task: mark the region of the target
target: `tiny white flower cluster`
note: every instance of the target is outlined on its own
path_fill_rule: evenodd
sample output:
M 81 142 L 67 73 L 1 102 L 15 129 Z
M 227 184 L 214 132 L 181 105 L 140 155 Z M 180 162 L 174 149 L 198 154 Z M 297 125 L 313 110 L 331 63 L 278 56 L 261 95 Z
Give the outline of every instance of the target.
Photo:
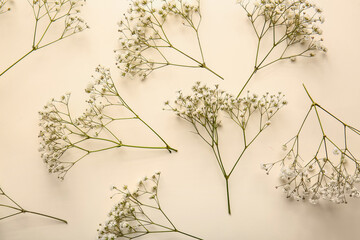
M 98 229 L 98 239 L 103 240 L 114 240 L 118 238 L 118 237 L 122 237 L 132 233 L 136 231 L 136 226 L 130 225 L 128 221 L 133 222 L 129 219 L 134 218 L 136 210 L 131 201 L 124 200 L 114 206 L 110 213 L 108 214 L 109 218 L 104 224 L 99 224 L 101 229 Z
M 183 54 L 179 50 L 174 47 L 167 36 L 164 25 L 169 16 L 176 16 L 180 18 L 186 23 L 196 30 L 197 30 L 193 20 L 193 14 L 199 12 L 199 6 L 197 1 L 193 3 L 189 1 L 179 0 L 132 0 L 128 12 L 124 15 L 124 19 L 119 22 L 119 31 L 121 35 L 119 39 L 120 45 L 120 49 L 116 51 L 117 66 L 122 72 L 122 76 L 137 76 L 144 79 L 154 70 L 168 65 L 172 65 L 166 57 L 162 49 L 166 48 L 173 49 L 178 53 Z M 160 60 L 152 60 L 150 56 L 156 56 L 157 54 Z M 149 55 L 147 52 L 154 53 Z
M 287 102 L 282 94 L 274 95 L 267 93 L 260 97 L 256 94 L 251 94 L 248 92 L 247 96 L 242 98 L 236 98 L 230 94 L 220 89 L 216 84 L 214 88 L 210 88 L 205 85 L 201 86 L 200 82 L 197 82 L 192 89 L 194 94 L 185 96 L 181 91 L 175 101 L 176 107 L 171 107 L 168 101 L 166 103 L 178 116 L 194 124 L 199 124 L 203 126 L 211 126 L 214 128 L 218 128 L 221 124 L 221 118 L 219 114 L 222 111 L 243 129 L 246 129 L 250 116 L 255 112 L 259 112 L 261 127 L 263 129 L 270 125 L 270 120 L 278 110 L 288 103 Z
M 229 115 L 242 129 L 246 128 L 250 118 L 253 113 L 258 112 L 260 121 L 260 131 L 261 131 L 272 123 L 270 120 L 283 106 L 287 105 L 287 100 L 284 99 L 285 96 L 280 92 L 275 95 L 271 95 L 268 93 L 263 94 L 260 98 L 257 94 L 250 94 L 248 92 L 247 96 L 242 98 L 238 98 L 231 101 L 231 104 L 227 106 L 226 111 Z
M 156 210 L 166 218 L 166 215 L 160 207 L 158 196 L 158 188 L 160 176 L 160 172 L 157 173 L 148 178 L 148 176 L 140 180 L 135 191 L 131 192 L 126 184 L 120 189 L 114 186 L 113 188 L 118 194 L 122 195 L 121 201 L 117 204 L 116 204 L 108 215 L 109 219 L 104 224 L 100 224 L 100 228 L 98 230 L 98 239 L 103 240 L 114 240 L 119 238 L 130 239 L 155 232 L 159 233 L 162 229 L 168 232 L 174 231 L 178 231 L 174 229 L 155 222 L 151 218 L 152 213 L 148 213 L 146 209 Z
M 308 162 L 304 162 L 299 153 L 295 151 L 295 147 L 293 147 L 280 162 L 283 167 L 282 168 L 280 174 L 280 179 L 284 183 L 278 187 L 282 188 L 288 198 L 292 198 L 298 201 L 307 199 L 311 204 L 317 204 L 321 198 L 322 199 L 338 204 L 343 203 L 347 203 L 346 197 L 360 198 L 360 192 L 356 186 L 360 181 L 360 170 L 359 163 L 355 161 L 355 168 L 350 171 L 349 162 L 353 162 L 353 158 L 347 150 L 335 148 L 334 157 L 330 159 L 328 154 L 324 157 L 316 156 Z M 275 163 L 263 164 L 262 167 L 268 173 L 277 162 Z M 338 160 L 335 156 L 341 153 L 341 155 Z M 293 145 L 296 145 L 298 140 L 295 140 Z
M 39 125 L 41 128 L 39 135 L 40 140 L 41 138 L 39 151 L 41 152 L 41 156 L 45 164 L 47 164 L 50 173 L 58 173 L 62 176 L 71 167 L 66 163 L 59 162 L 59 159 L 64 153 L 72 144 L 68 137 L 72 133 L 67 128 L 66 123 L 67 121 L 63 119 L 62 112 L 58 112 L 58 107 L 55 105 L 67 105 L 70 98 L 70 93 L 62 96 L 60 100 L 53 99 L 45 105 L 43 111 L 39 112 L 40 117 L 40 121 Z
M 306 50 L 296 55 L 301 56 L 307 56 L 311 57 L 315 56 L 317 50 L 325 52 L 328 50 L 322 44 L 323 39 L 321 37 L 322 33 L 322 29 L 318 26 L 324 22 L 324 18 L 322 15 L 322 10 L 314 4 L 306 0 L 257 0 L 253 5 L 253 9 L 249 10 L 247 8 L 250 0 L 243 0 L 239 2 L 247 12 L 249 19 L 253 24 L 260 19 L 260 15 L 268 27 L 272 31 L 262 31 L 258 33 L 258 37 L 261 38 L 268 32 L 272 35 L 275 30 L 283 31 L 283 34 L 276 33 L 276 35 L 280 37 L 279 42 L 286 41 L 287 48 L 299 43 L 305 45 L 306 45 Z M 285 57 L 284 53 L 289 49 L 285 49 L 282 57 Z M 290 59 L 295 61 L 295 56 Z
M 180 117 L 190 122 L 197 122 L 200 124 L 205 125 L 209 124 L 212 126 L 216 127 L 220 126 L 219 111 L 228 108 L 228 104 L 233 100 L 232 96 L 224 91 L 220 90 L 217 85 L 212 89 L 205 85 L 201 86 L 199 81 L 192 87 L 193 93 L 192 95 L 185 95 L 180 91 L 178 92 L 178 96 L 174 103 L 177 105 L 174 108 L 170 106 L 169 102 L 166 102 L 166 105 L 171 107 L 172 110 Z
M 315 102 L 304 85 L 306 92 L 312 103 L 296 135 L 287 142 L 282 148 L 286 153 L 283 158 L 273 163 L 262 164 L 262 168 L 268 173 L 272 169 L 274 165 L 279 164 L 282 166 L 280 177 L 283 183 L 279 187 L 283 189 L 287 197 L 299 200 L 303 200 L 307 199 L 314 204 L 318 203 L 320 198 L 338 204 L 347 203 L 347 197 L 360 198 L 360 192 L 357 187 L 360 182 L 360 162 L 351 149 L 349 142 L 350 140 L 348 136 L 354 133 L 359 136 L 360 131 L 357 129 L 348 125 L 324 108 Z M 302 134 L 306 121 L 313 110 L 315 113 L 316 119 L 320 128 L 321 138 L 311 136 L 318 141 L 315 146 L 316 151 L 311 159 L 305 160 L 303 152 L 305 148 L 303 146 Z M 337 139 L 330 139 L 322 122 L 321 111 L 340 125 L 343 133 L 342 143 L 339 144 Z M 288 151 L 288 145 L 292 146 Z
M 99 66 L 95 71 L 99 73 L 94 78 L 94 83 L 89 84 L 85 91 L 90 95 L 88 101 L 89 106 L 81 116 L 77 118 L 73 118 L 69 108 L 70 92 L 64 95 L 58 100 L 53 99 L 44 107 L 43 111 L 39 111 L 40 119 L 40 124 L 41 129 L 38 137 L 41 139 L 39 150 L 42 158 L 47 165 L 49 172 L 58 174 L 59 178 L 63 179 L 67 172 L 77 161 L 71 162 L 64 162 L 60 161 L 61 156 L 69 149 L 77 149 L 85 152 L 85 156 L 94 151 L 86 148 L 80 144 L 90 139 L 97 140 L 102 140 L 97 136 L 103 131 L 109 131 L 107 125 L 116 120 L 104 113 L 107 108 L 113 106 L 122 106 L 121 100 L 117 99 L 118 94 L 111 78 L 109 70 Z M 117 138 L 113 140 L 108 139 L 108 141 L 116 146 L 121 146 L 121 141 Z
M 90 82 L 85 89 L 85 92 L 88 93 L 89 97 L 86 101 L 89 105 L 89 106 L 81 116 L 75 120 L 75 124 L 82 128 L 87 130 L 88 135 L 96 137 L 101 133 L 108 124 L 114 120 L 114 119 L 106 113 L 106 109 L 112 106 L 123 106 L 122 100 L 119 96 L 112 79 L 109 69 L 99 66 L 94 70 L 97 74 L 93 77 L 93 82 Z
M 60 179 L 63 179 L 69 170 L 80 160 L 92 153 L 123 147 L 164 150 L 173 151 L 178 151 L 172 148 L 147 124 L 135 113 L 119 94 L 112 79 L 109 69 L 100 66 L 96 68 L 96 73 L 93 77 L 94 81 L 88 84 L 85 91 L 89 96 L 87 101 L 88 107 L 81 116 L 74 118 L 70 111 L 69 104 L 70 94 L 66 94 L 58 100 L 53 99 L 39 112 L 41 129 L 39 135 L 41 157 L 47 165 L 50 173 L 56 173 Z M 124 144 L 117 135 L 116 129 L 111 124 L 115 122 L 122 122 L 126 120 L 138 120 L 147 126 L 166 146 L 152 146 L 130 145 Z M 81 151 L 84 154 L 76 160 L 72 161 L 61 161 L 60 159 L 67 150 Z M 86 144 L 90 142 L 102 143 L 101 148 Z M 125 111 L 119 111 L 119 107 L 121 110 L 125 109 Z

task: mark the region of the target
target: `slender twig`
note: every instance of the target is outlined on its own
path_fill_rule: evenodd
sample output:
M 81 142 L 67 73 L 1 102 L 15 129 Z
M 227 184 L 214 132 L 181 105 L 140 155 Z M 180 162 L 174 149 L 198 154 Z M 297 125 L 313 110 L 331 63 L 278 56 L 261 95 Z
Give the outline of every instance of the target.
M 3 196 L 15 205 L 4 204 L 0 204 L 0 207 L 7 208 L 15 211 L 17 212 L 13 213 L 0 217 L 0 220 L 3 220 L 20 214 L 24 214 L 26 213 L 30 214 L 37 215 L 53 219 L 67 224 L 67 221 L 50 215 L 37 212 L 33 211 L 26 210 L 22 207 L 8 195 L 4 192 L 4 191 L 0 186 L 0 196 Z

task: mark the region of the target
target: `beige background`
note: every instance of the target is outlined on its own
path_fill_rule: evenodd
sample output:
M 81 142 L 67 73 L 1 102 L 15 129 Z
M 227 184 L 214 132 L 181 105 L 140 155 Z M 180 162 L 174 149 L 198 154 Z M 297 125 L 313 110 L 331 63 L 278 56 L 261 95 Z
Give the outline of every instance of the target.
M 227 215 L 224 181 L 210 150 L 197 136 L 191 133 L 191 127 L 171 113 L 162 110 L 164 101 L 174 99 L 176 90 L 187 90 L 197 81 L 220 85 L 224 89 L 235 94 L 251 72 L 255 50 L 256 39 L 242 9 L 232 1 L 202 0 L 203 23 L 201 30 L 205 55 L 209 65 L 226 78 L 222 82 L 205 70 L 169 68 L 153 73 L 145 83 L 135 79 L 121 79 L 114 63 L 113 51 L 117 45 L 117 24 L 128 3 L 124 0 L 89 0 L 83 10 L 83 16 L 91 27 L 86 31 L 32 54 L 0 78 L 0 183 L 6 192 L 27 209 L 51 214 L 69 220 L 68 225 L 32 215 L 21 215 L 0 222 L 0 240 L 30 239 L 35 240 L 82 240 L 97 239 L 96 227 L 106 219 L 106 215 L 116 201 L 111 199 L 110 185 L 134 184 L 142 177 L 162 170 L 160 196 L 163 207 L 178 228 L 208 240 L 261 240 L 316 239 L 323 240 L 354 239 L 358 232 L 360 209 L 360 199 L 350 200 L 347 205 L 336 205 L 323 202 L 316 206 L 303 202 L 299 203 L 286 199 L 280 190 L 273 188 L 278 182 L 278 167 L 268 177 L 259 167 L 261 163 L 275 161 L 282 156 L 281 145 L 295 134 L 310 104 L 302 87 L 303 82 L 319 103 L 351 125 L 360 127 L 359 90 L 359 22 L 360 2 L 356 0 L 341 1 L 321 0 L 315 1 L 323 8 L 326 21 L 323 25 L 325 43 L 329 50 L 328 54 L 311 59 L 300 59 L 294 64 L 287 61 L 276 64 L 259 72 L 248 86 L 250 90 L 258 93 L 283 91 L 290 104 L 278 114 L 272 125 L 247 152 L 231 179 L 232 216 Z M 83 90 L 91 78 L 94 68 L 99 64 L 110 67 L 119 90 L 128 103 L 175 148 L 179 149 L 179 153 L 169 154 L 164 151 L 115 150 L 92 155 L 73 168 L 63 182 L 48 174 L 38 152 L 38 112 L 47 101 L 68 91 L 72 91 L 72 107 L 80 114 L 84 106 L 85 95 Z M 32 35 L 31 9 L 26 0 L 19 0 L 12 6 L 13 11 L 0 16 L 0 66 L 7 66 L 29 49 Z M 223 150 L 229 159 L 234 159 L 236 148 L 230 128 L 224 134 L 226 145 Z M 187 239 L 183 235 L 152 235 L 145 239 Z M 133 139 L 152 139 L 151 135 L 144 135 Z M 122 135 L 127 136 L 133 134 L 130 129 Z M 360 144 L 359 138 L 354 144 Z

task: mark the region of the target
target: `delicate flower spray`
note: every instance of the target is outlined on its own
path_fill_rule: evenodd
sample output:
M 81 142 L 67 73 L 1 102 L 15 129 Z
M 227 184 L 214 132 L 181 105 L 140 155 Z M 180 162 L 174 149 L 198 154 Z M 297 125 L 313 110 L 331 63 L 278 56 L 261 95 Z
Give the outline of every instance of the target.
M 46 47 L 82 31 L 89 27 L 80 16 L 79 18 L 80 9 L 84 2 L 84 0 L 28 0 L 33 12 L 35 22 L 34 25 L 34 30 L 31 49 L 24 55 L 4 70 L 0 71 L 0 77 L 22 60 L 33 52 Z M 8 1 L 0 1 L 0 14 L 2 6 Z
M 229 185 L 229 180 L 236 167 L 246 151 L 249 147 L 257 138 L 271 123 L 270 121 L 279 110 L 287 103 L 282 94 L 274 95 L 266 94 L 262 96 L 248 93 L 247 97 L 241 98 L 236 98 L 215 86 L 215 88 L 210 88 L 198 82 L 192 89 L 193 94 L 189 95 L 185 95 L 180 91 L 173 105 L 168 102 L 165 104 L 181 118 L 185 120 L 191 124 L 195 131 L 207 144 L 211 148 L 223 176 L 225 180 L 227 196 L 228 212 L 231 215 Z M 221 155 L 220 144 L 220 134 L 219 130 L 222 125 L 222 118 L 224 117 L 231 119 L 235 126 L 238 127 L 238 131 L 242 136 L 243 141 L 242 143 L 241 152 L 236 161 L 230 168 L 226 167 Z M 257 131 L 248 131 L 248 126 L 258 124 Z
M 79 161 L 92 153 L 118 148 L 138 148 L 145 149 L 166 150 L 170 152 L 177 150 L 169 146 L 162 137 L 143 120 L 125 101 L 120 95 L 115 86 L 111 77 L 109 69 L 99 66 L 96 70 L 97 74 L 94 76 L 94 82 L 90 84 L 85 90 L 89 97 L 87 101 L 89 106 L 86 110 L 80 117 L 74 118 L 69 108 L 70 94 L 63 95 L 59 100 L 52 99 L 48 104 L 44 106 L 44 110 L 39 112 L 40 118 L 40 132 L 39 137 L 41 141 L 40 146 L 41 157 L 48 167 L 49 172 L 57 174 L 60 179 L 63 179 L 69 170 Z M 112 126 L 115 122 L 120 123 L 124 121 L 138 121 L 146 126 L 156 137 L 160 139 L 164 146 L 145 146 L 129 144 L 122 141 Z M 67 150 L 74 150 L 82 152 L 82 155 L 77 159 L 73 161 L 62 161 L 61 158 Z M 101 144 L 106 144 L 106 146 L 99 148 L 90 148 L 89 142 Z M 123 112 L 128 114 L 122 117 Z
M 116 191 L 115 195 L 121 195 L 122 197 L 121 201 L 115 205 L 108 215 L 109 219 L 104 224 L 100 224 L 100 228 L 98 230 L 98 240 L 105 240 L 128 239 L 134 239 L 151 234 L 174 233 L 182 234 L 190 238 L 197 239 L 202 239 L 179 230 L 165 213 L 160 204 L 158 190 L 160 178 L 160 174 L 159 172 L 149 177 L 151 178 L 146 177 L 139 181 L 136 191 L 130 191 L 127 185 L 123 186 L 122 188 L 112 187 L 112 190 Z M 162 221 L 158 218 L 163 218 Z
M 229 179 L 241 159 L 248 148 L 257 138 L 264 129 L 270 125 L 270 119 L 287 103 L 282 94 L 276 95 L 265 94 L 261 97 L 248 92 L 246 97 L 240 97 L 249 82 L 257 71 L 281 60 L 288 59 L 295 61 L 296 57 L 313 57 L 318 50 L 326 52 L 326 48 L 321 44 L 322 40 L 319 36 L 323 33 L 317 24 L 324 21 L 319 8 L 305 0 L 260 0 L 253 4 L 248 1 L 238 1 L 246 12 L 258 40 L 253 72 L 242 87 L 236 98 L 224 91 L 219 90 L 217 86 L 213 89 L 203 86 L 198 83 L 193 87 L 193 94 L 185 96 L 180 92 L 174 106 L 167 104 L 179 116 L 192 124 L 197 134 L 211 147 L 225 180 L 227 192 L 228 213 L 231 214 L 229 191 Z M 218 130 L 221 125 L 221 113 L 235 122 L 243 137 L 242 150 L 234 165 L 228 169 L 224 166 L 219 145 L 219 134 Z M 248 125 L 259 124 L 258 131 L 253 135 L 248 134 Z M 271 42 L 270 47 L 263 53 L 269 41 Z
M 322 10 L 314 4 L 306 0 L 258 0 L 254 1 L 246 0 L 240 0 L 239 3 L 247 13 L 247 16 L 257 37 L 257 47 L 253 71 L 236 97 L 239 97 L 249 82 L 257 71 L 279 61 L 289 59 L 294 62 L 297 57 L 314 57 L 317 52 L 326 52 L 327 50 L 322 43 L 323 39 L 321 37 L 322 31 L 319 25 L 324 22 L 324 18 L 321 14 Z
M 273 166 L 277 164 L 281 165 L 281 173 L 280 178 L 283 183 L 279 186 L 283 189 L 287 197 L 299 200 L 303 200 L 307 199 L 314 204 L 318 203 L 321 198 L 335 203 L 347 203 L 347 197 L 360 197 L 360 193 L 356 186 L 360 181 L 360 161 L 354 152 L 354 148 L 351 148 L 351 138 L 360 136 L 360 131 L 344 122 L 314 101 L 305 87 L 304 87 L 311 101 L 311 105 L 296 135 L 283 145 L 283 149 L 286 153 L 284 157 L 276 162 L 263 164 L 262 167 L 269 173 Z M 317 138 L 319 142 L 312 157 L 303 158 L 304 150 L 304 141 L 302 135 L 306 127 L 306 123 L 311 120 L 311 115 L 314 116 L 319 128 L 321 135 Z M 322 122 L 322 116 L 327 116 L 334 120 L 338 123 L 343 131 L 343 137 L 341 142 L 329 137 L 328 132 Z
M 30 54 L 37 50 L 53 44 L 74 34 L 82 31 L 88 27 L 86 23 L 82 19 L 77 16 L 84 1 L 80 0 L 57 0 L 53 1 L 41 0 L 28 0 L 29 3 L 33 11 L 35 22 L 31 50 L 4 70 L 0 71 L 0 76 L 4 75 L 9 70 Z M 0 216 L 0 220 L 6 219 L 24 213 L 42 216 L 66 223 L 68 222 L 62 219 L 41 213 L 27 210 L 25 209 L 14 200 L 0 188 L 0 208 L 6 208 L 10 212 Z M 0 0 L 0 15 L 11 10 L 5 5 L 13 1 Z M 50 35 L 55 36 L 56 32 L 58 37 L 50 37 Z
M 129 8 L 128 13 L 124 14 L 124 19 L 119 22 L 119 26 L 120 38 L 119 36 L 120 49 L 116 50 L 117 67 L 121 70 L 123 76 L 136 76 L 144 79 L 155 70 L 168 66 L 172 66 L 192 68 L 202 68 L 207 70 L 214 74 L 219 78 L 224 79 L 206 65 L 203 50 L 200 39 L 199 30 L 201 21 L 200 4 L 199 0 L 188 1 L 184 0 L 163 0 L 159 1 L 153 0 L 132 0 Z M 184 27 L 190 29 L 194 34 L 200 54 L 200 58 L 193 56 L 185 50 L 178 48 L 167 31 L 167 22 L 174 20 L 182 22 Z M 171 59 L 174 55 L 183 57 L 189 61 L 180 62 Z
M 3 220 L 8 218 L 13 217 L 20 214 L 26 214 L 24 213 L 31 214 L 32 214 L 49 218 L 59 221 L 64 222 L 62 223 L 67 223 L 67 221 L 59 218 L 48 215 L 42 213 L 31 211 L 25 209 L 16 202 L 8 195 L 4 192 L 4 190 L 0 187 L 0 208 L 6 208 L 12 212 L 5 215 L 0 215 L 0 220 Z M 1 203 L 2 201 L 5 203 Z

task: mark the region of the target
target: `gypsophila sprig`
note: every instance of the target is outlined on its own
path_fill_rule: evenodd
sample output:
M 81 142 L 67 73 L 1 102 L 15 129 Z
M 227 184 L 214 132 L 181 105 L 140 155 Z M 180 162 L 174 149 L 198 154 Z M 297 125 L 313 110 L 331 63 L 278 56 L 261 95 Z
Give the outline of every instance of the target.
M 324 21 L 322 14 L 322 10 L 314 4 L 306 0 L 242 0 L 238 1 L 245 11 L 258 39 L 254 68 L 252 73 L 238 94 L 238 98 L 250 80 L 257 71 L 266 67 L 274 63 L 285 59 L 289 59 L 294 62 L 297 57 L 314 57 L 317 52 L 326 52 L 327 50 L 322 43 L 323 42 L 322 33 L 320 26 Z M 268 41 L 272 44 L 265 44 L 264 41 Z M 262 49 L 264 52 L 262 55 Z
M 231 215 L 229 187 L 229 179 L 239 162 L 250 145 L 255 141 L 262 131 L 266 129 L 271 123 L 270 121 L 273 117 L 283 106 L 287 104 L 283 94 L 273 95 L 267 93 L 262 96 L 248 93 L 246 97 L 242 98 L 236 98 L 230 94 L 224 91 L 219 89 L 218 84 L 213 88 L 208 87 L 197 82 L 192 89 L 193 93 L 190 95 L 184 95 L 180 90 L 173 106 L 166 101 L 166 105 L 180 117 L 190 123 L 193 127 L 196 133 L 211 147 L 226 183 L 227 200 L 228 208 L 228 213 Z M 242 135 L 243 139 L 242 148 L 241 152 L 233 166 L 227 169 L 221 156 L 219 137 L 219 128 L 222 126 L 222 117 L 226 117 L 232 120 L 238 128 L 238 132 Z M 248 125 L 259 124 L 256 132 L 251 134 L 248 130 Z
M 283 189 L 287 197 L 299 200 L 308 200 L 315 205 L 321 199 L 327 200 L 338 204 L 343 203 L 347 203 L 347 197 L 360 197 L 360 193 L 356 186 L 360 181 L 360 162 L 353 152 L 350 148 L 349 139 L 349 135 L 354 134 L 359 137 L 360 133 L 359 130 L 345 123 L 314 101 L 304 86 L 307 93 L 312 102 L 311 106 L 306 115 L 296 135 L 283 145 L 283 149 L 286 153 L 282 159 L 276 162 L 272 163 L 263 164 L 262 167 L 268 174 L 275 164 L 281 165 L 281 170 L 280 177 L 283 183 L 279 187 Z M 304 141 L 301 134 L 304 130 L 305 124 L 310 118 L 311 113 L 314 114 L 321 133 L 316 150 L 312 157 L 306 158 L 303 157 L 305 149 L 303 146 Z M 320 112 L 333 119 L 343 128 L 343 138 L 339 140 L 331 138 L 326 134 L 327 132 L 322 123 Z
M 114 196 L 121 195 L 122 197 L 121 201 L 115 205 L 108 215 L 109 219 L 104 224 L 100 224 L 100 228 L 98 230 L 98 240 L 133 239 L 152 234 L 175 233 L 182 234 L 188 237 L 196 239 L 201 239 L 177 229 L 171 220 L 165 213 L 160 204 L 158 190 L 160 178 L 160 171 L 150 177 L 145 177 L 138 182 L 137 189 L 131 192 L 126 184 L 122 188 L 112 187 L 112 190 L 116 192 Z
M 200 0 L 132 0 L 129 8 L 123 19 L 119 22 L 119 26 L 120 38 L 119 36 L 120 49 L 116 50 L 117 67 L 121 70 L 123 76 L 136 76 L 144 79 L 155 70 L 168 66 L 173 66 L 193 68 L 203 68 L 211 72 L 221 79 L 224 79 L 212 70 L 206 65 L 199 34 L 199 29 L 201 20 L 200 5 Z M 197 43 L 201 58 L 196 58 L 185 51 L 178 48 L 169 35 L 165 25 L 169 20 L 174 18 L 182 22 L 184 26 L 190 28 L 195 34 L 194 39 Z M 192 62 L 192 65 L 185 62 L 180 63 L 171 59 L 175 55 L 179 55 L 184 57 Z
M 6 215 L 0 215 L 0 220 L 2 220 L 19 215 L 20 214 L 26 214 L 24 213 L 32 214 L 49 218 L 59 221 L 60 221 L 67 224 L 67 221 L 62 219 L 45 214 L 37 212 L 26 210 L 22 207 L 16 202 L 7 194 L 4 191 L 0 186 L 0 208 L 5 208 L 11 212 L 4 214 Z
M 70 36 L 74 34 L 82 31 L 88 27 L 88 26 L 83 19 L 79 17 L 80 9 L 84 4 L 85 0 L 55 0 L 51 1 L 47 0 L 28 0 L 33 10 L 34 15 L 35 19 L 35 29 L 33 39 L 33 43 L 32 48 L 39 49 L 61 40 Z M 47 38 L 47 33 L 53 29 L 58 37 L 52 38 Z M 55 28 L 61 26 L 60 31 Z
M 166 150 L 170 152 L 177 150 L 169 146 L 162 137 L 135 113 L 120 95 L 115 86 L 110 73 L 109 69 L 100 66 L 95 69 L 97 74 L 93 76 L 94 82 L 90 83 L 84 91 L 90 96 L 87 102 L 89 106 L 86 110 L 80 117 L 74 118 L 69 108 L 70 94 L 65 94 L 58 100 L 52 99 L 48 104 L 44 106 L 44 110 L 39 112 L 40 118 L 40 132 L 39 137 L 41 141 L 40 146 L 41 157 L 47 165 L 49 172 L 57 174 L 62 180 L 69 170 L 80 160 L 92 153 L 103 151 L 116 148 L 132 148 L 151 149 Z M 124 143 L 117 134 L 116 129 L 111 126 L 116 122 L 127 121 L 139 121 L 143 124 L 154 134 L 158 137 L 165 146 L 143 146 Z M 73 161 L 61 161 L 62 154 L 71 149 L 79 151 L 83 153 L 79 158 Z M 100 148 L 91 148 L 86 144 L 91 142 L 103 143 L 107 146 Z M 119 113 L 124 111 L 128 114 L 125 116 L 119 116 Z
M 1 76 L 30 54 L 35 51 L 46 47 L 82 31 L 89 27 L 80 16 L 79 18 L 80 9 L 86 0 L 28 0 L 33 12 L 35 22 L 34 25 L 34 30 L 31 49 L 24 55 L 0 73 Z

